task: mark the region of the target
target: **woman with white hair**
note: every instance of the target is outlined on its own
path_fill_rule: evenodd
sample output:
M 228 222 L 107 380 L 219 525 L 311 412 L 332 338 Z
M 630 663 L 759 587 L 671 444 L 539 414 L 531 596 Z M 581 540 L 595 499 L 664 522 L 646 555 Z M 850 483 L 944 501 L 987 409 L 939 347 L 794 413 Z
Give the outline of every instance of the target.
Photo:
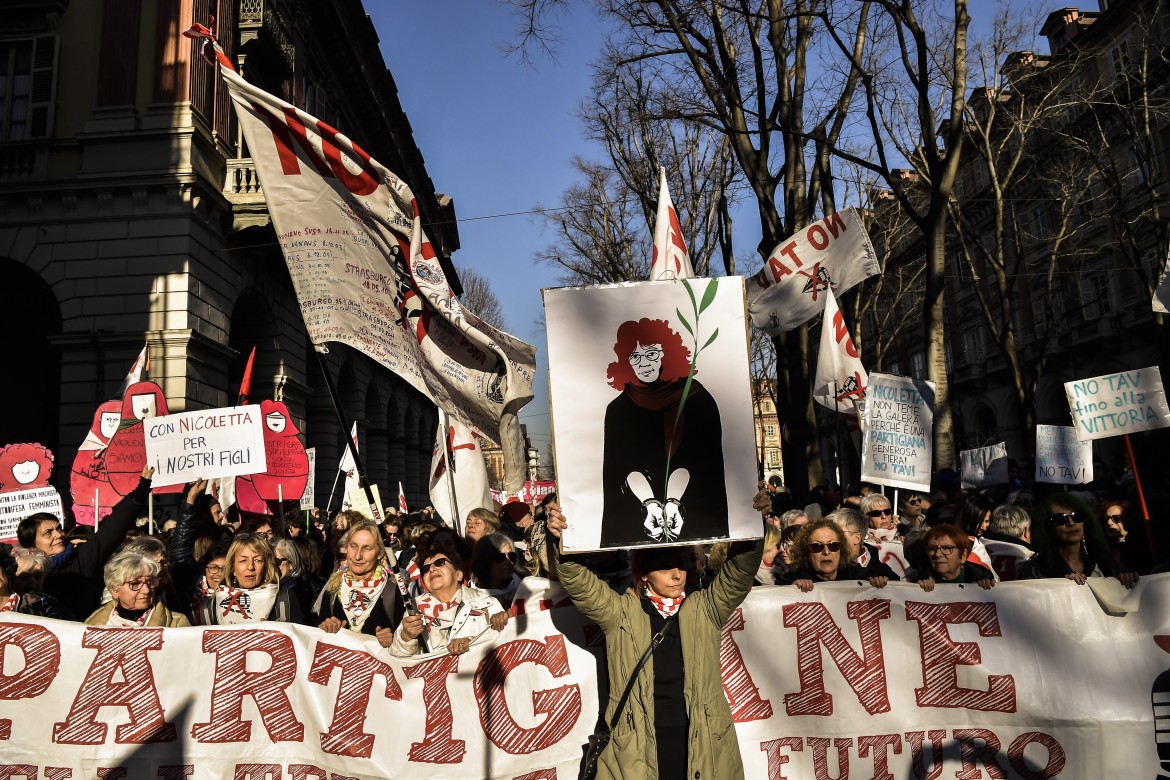
M 170 611 L 161 601 L 160 580 L 161 565 L 153 557 L 134 551 L 126 551 L 114 555 L 106 564 L 103 571 L 105 584 L 112 597 L 111 601 L 94 612 L 84 621 L 88 625 L 112 626 L 130 628 L 153 627 L 187 627 L 191 624 L 183 614 Z

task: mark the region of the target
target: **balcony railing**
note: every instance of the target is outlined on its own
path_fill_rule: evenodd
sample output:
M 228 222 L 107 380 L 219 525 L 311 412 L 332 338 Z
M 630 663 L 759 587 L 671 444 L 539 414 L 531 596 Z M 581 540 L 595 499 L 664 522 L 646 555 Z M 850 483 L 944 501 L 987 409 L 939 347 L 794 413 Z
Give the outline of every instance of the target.
M 10 182 L 43 179 L 46 173 L 48 146 L 43 142 L 14 142 L 0 145 L 0 181 Z

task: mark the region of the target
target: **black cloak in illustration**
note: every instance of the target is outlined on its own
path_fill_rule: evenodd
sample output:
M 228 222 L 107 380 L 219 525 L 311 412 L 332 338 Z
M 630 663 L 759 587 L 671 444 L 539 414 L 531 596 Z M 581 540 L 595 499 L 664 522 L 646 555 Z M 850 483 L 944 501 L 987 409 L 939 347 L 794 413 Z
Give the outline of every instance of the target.
M 644 473 L 657 499 L 665 506 L 667 499 L 667 452 L 672 448 L 669 470 L 687 469 L 691 478 L 680 500 L 684 516 L 680 536 L 671 542 L 684 543 L 728 536 L 728 514 L 720 416 L 715 399 L 697 380 L 692 379 L 681 417 L 675 423 L 686 379 L 645 383 L 634 381 L 626 384 L 622 393 L 608 405 L 604 422 L 603 467 L 603 502 L 600 548 L 641 546 L 667 541 L 650 535 L 644 527 L 645 513 L 641 502 L 625 483 L 630 472 Z

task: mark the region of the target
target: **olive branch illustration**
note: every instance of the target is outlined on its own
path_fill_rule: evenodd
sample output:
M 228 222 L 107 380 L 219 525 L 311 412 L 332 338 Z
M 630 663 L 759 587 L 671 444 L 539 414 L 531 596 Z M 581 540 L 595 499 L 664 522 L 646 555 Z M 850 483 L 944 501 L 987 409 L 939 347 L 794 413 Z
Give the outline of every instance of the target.
M 693 326 L 680 309 L 676 307 L 676 313 L 682 325 L 691 336 L 693 347 L 689 369 L 671 431 L 671 436 L 667 446 L 666 469 L 662 494 L 666 495 L 667 486 L 671 472 L 671 460 L 676 433 L 686 404 L 697 368 L 699 354 L 708 347 L 718 338 L 719 330 L 717 326 L 703 345 L 699 347 L 699 326 L 700 316 L 713 302 L 717 292 L 718 280 L 711 280 L 704 291 L 701 301 L 697 300 L 690 281 L 682 278 L 681 282 L 685 288 L 691 302 L 694 322 Z

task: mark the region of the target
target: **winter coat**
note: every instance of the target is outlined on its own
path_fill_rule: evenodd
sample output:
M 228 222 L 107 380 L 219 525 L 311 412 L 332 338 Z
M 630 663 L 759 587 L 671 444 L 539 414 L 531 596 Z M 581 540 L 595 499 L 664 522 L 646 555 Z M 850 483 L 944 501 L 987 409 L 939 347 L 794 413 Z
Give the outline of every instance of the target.
M 720 662 L 721 628 L 750 591 L 762 557 L 763 540 L 732 543 L 729 557 L 708 588 L 689 594 L 679 609 L 678 619 L 684 665 L 684 686 L 688 723 L 688 779 L 743 778 L 744 772 L 730 709 L 723 690 Z M 556 562 L 561 583 L 578 609 L 605 632 L 610 696 L 604 713 L 608 723 L 637 663 L 651 643 L 651 620 L 642 607 L 640 596 L 632 589 L 619 596 L 584 566 L 568 559 Z M 658 777 L 655 729 L 653 660 L 649 659 L 640 674 L 610 741 L 599 760 L 598 778 L 654 780 Z
M 156 604 L 143 628 L 154 628 L 159 627 L 172 628 L 191 627 L 190 623 L 186 616 L 181 613 L 173 612 L 160 602 Z M 115 608 L 115 602 L 111 601 L 94 612 L 84 621 L 86 625 L 97 626 L 105 626 Z
M 140 479 L 138 486 L 116 504 L 110 515 L 100 522 L 100 527 L 88 542 L 76 546 L 76 553 L 67 561 L 49 570 L 44 583 L 44 592 L 57 599 L 68 612 L 75 616 L 89 615 L 99 606 L 101 595 L 105 591 L 104 578 L 104 566 L 123 542 L 127 533 L 145 509 L 150 488 L 150 480 Z
M 434 652 L 445 648 L 452 640 L 460 638 L 469 638 L 474 642 L 475 638 L 490 629 L 489 617 L 503 612 L 498 600 L 492 595 L 467 585 L 461 585 L 459 591 L 460 603 L 453 609 L 441 616 L 442 623 L 432 624 L 427 637 L 430 651 Z M 389 648 L 392 655 L 404 658 L 418 654 L 420 647 L 417 639 L 406 639 L 400 627 L 395 631 L 393 645 Z M 449 620 L 449 625 L 444 624 Z

